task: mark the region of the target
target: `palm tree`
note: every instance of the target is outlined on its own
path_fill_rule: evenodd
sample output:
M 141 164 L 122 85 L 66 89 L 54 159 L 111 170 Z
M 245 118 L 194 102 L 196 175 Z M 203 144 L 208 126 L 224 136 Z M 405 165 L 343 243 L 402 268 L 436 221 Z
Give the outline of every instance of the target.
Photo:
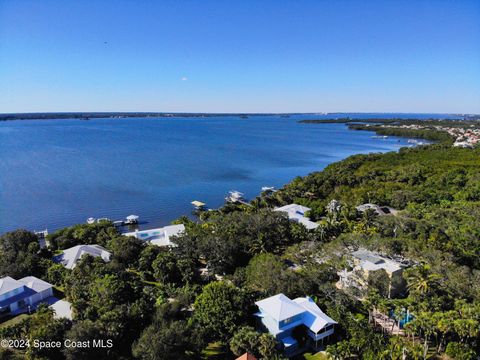
M 369 316 L 369 323 L 373 322 L 372 321 L 372 313 L 376 312 L 377 307 L 379 304 L 381 300 L 381 298 L 377 291 L 370 291 L 367 296 L 364 302 L 364 303 L 367 308 Z
M 391 360 L 405 360 L 406 358 L 406 352 L 405 345 L 403 341 L 404 340 L 397 336 L 395 336 L 390 339 L 390 343 L 388 346 L 388 350 L 390 357 Z
M 416 293 L 422 295 L 422 296 L 426 294 L 434 284 L 438 283 L 438 281 L 442 278 L 441 275 L 435 273 L 431 273 L 429 265 L 425 264 L 406 270 L 407 287 L 410 292 Z

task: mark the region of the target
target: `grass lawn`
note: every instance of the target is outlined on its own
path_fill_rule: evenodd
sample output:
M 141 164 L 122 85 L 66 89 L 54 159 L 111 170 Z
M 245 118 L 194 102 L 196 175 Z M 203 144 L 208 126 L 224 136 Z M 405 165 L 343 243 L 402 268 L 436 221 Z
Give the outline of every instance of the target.
M 134 269 L 127 269 L 127 271 L 134 274 L 139 277 L 140 281 L 141 281 L 145 284 L 151 285 L 154 286 L 159 287 L 161 286 L 160 282 L 152 281 L 150 281 L 142 279 L 142 276 L 140 272 Z
M 321 352 L 317 352 L 319 353 L 306 353 L 303 355 L 303 359 L 308 360 L 328 360 L 329 358 L 328 356 Z
M 15 325 L 21 322 L 25 319 L 29 317 L 29 315 L 27 314 L 21 314 L 17 316 L 16 316 L 5 321 L 0 320 L 0 329 L 3 328 L 9 327 L 10 326 Z
M 61 300 L 62 299 L 65 297 L 64 292 L 64 288 L 59 286 L 54 286 L 53 289 L 53 295 L 57 298 Z
M 221 342 L 213 342 L 215 343 L 210 343 L 202 352 L 202 358 L 206 360 L 206 359 L 210 360 L 219 359 L 225 359 L 226 357 L 227 352 L 224 346 Z

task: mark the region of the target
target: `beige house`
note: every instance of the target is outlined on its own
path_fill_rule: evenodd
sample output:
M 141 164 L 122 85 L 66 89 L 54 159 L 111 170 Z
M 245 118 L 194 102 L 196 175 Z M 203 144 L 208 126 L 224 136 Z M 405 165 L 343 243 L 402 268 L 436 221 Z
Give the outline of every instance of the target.
M 360 249 L 351 253 L 351 260 L 352 270 L 344 269 L 338 273 L 340 279 L 337 283 L 337 287 L 342 289 L 351 288 L 355 288 L 364 293 L 368 288 L 368 281 L 371 275 L 375 272 L 384 270 L 389 279 L 388 292 L 388 297 L 394 297 L 405 291 L 405 281 L 403 277 L 404 265 L 399 262 L 374 252 L 364 249 Z

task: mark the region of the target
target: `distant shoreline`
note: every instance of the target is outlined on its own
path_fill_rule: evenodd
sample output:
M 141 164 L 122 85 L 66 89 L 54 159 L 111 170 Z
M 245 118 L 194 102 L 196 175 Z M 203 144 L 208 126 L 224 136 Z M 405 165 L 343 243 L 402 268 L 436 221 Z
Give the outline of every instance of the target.
M 288 117 L 292 115 L 299 115 L 300 113 L 234 113 L 187 113 L 147 112 L 69 112 L 67 113 L 22 113 L 0 114 L 0 121 L 23 120 L 47 120 L 70 119 L 78 120 L 103 119 L 132 118 L 144 118 L 148 117 L 159 118 L 195 117 L 202 118 L 211 117 L 234 116 L 247 118 L 250 116 L 270 116 L 275 115 L 284 117 Z M 315 115 L 315 113 L 303 113 L 306 114 L 310 114 Z
M 53 112 L 49 113 L 8 113 L 0 114 L 0 121 L 23 120 L 46 120 L 69 119 L 85 120 L 106 118 L 105 119 L 148 117 L 174 118 L 181 117 L 197 117 L 201 118 L 212 117 L 233 116 L 245 118 L 252 116 L 273 116 L 288 117 L 298 115 L 312 115 L 312 117 L 320 115 L 327 115 L 331 116 L 340 115 L 345 116 L 345 114 L 370 114 L 374 115 L 403 114 L 415 114 L 413 113 L 341 113 L 337 112 L 327 113 L 316 112 L 294 113 L 195 113 L 157 112 Z M 480 115 L 470 114 L 458 114 L 440 113 L 435 115 L 455 116 L 462 119 L 475 118 L 480 118 Z M 345 122 L 348 118 L 342 118 L 329 119 L 329 122 Z M 303 122 L 311 122 L 308 119 Z M 310 120 L 317 123 L 318 120 Z

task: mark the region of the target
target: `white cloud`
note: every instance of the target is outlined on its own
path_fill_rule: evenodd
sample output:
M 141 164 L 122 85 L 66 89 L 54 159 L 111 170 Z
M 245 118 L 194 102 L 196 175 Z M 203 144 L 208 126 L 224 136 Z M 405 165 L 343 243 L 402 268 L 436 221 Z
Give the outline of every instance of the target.
M 181 78 L 182 81 L 187 81 L 188 79 L 188 78 L 184 76 L 184 77 Z

